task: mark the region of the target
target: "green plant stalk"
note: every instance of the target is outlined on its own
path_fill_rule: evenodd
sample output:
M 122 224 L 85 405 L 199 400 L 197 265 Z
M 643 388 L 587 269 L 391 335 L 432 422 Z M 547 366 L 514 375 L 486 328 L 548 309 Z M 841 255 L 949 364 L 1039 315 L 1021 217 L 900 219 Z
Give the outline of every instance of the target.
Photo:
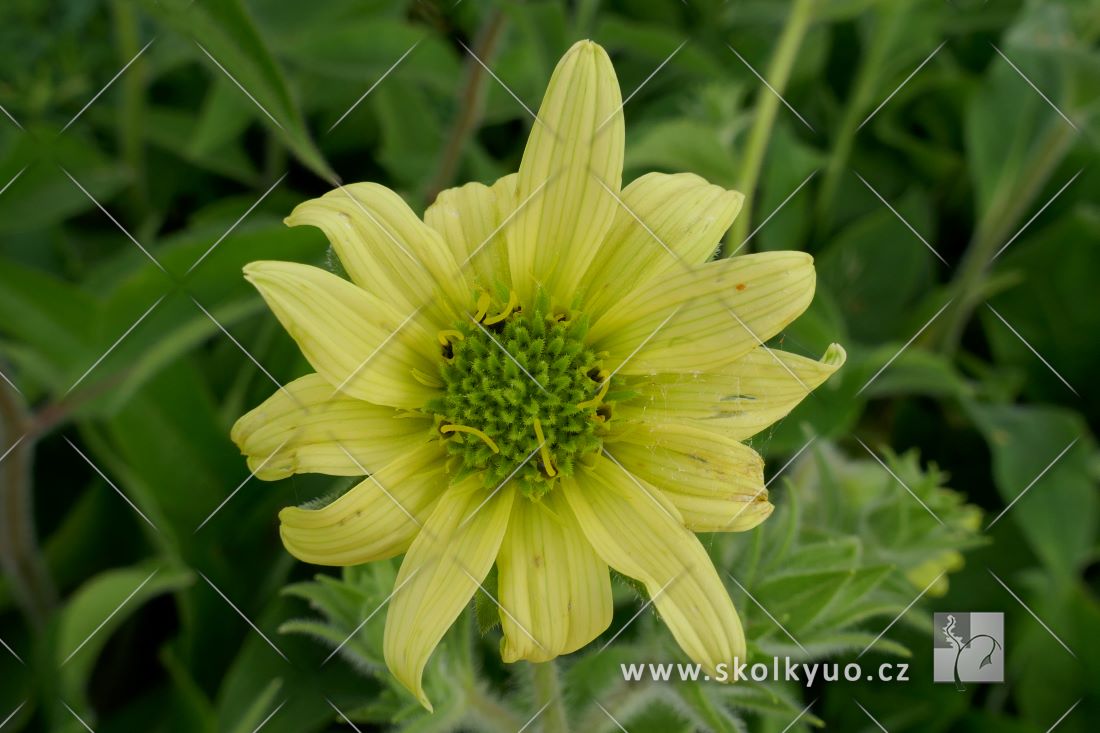
M 1075 133 L 1068 125 L 1058 124 L 1050 128 L 1026 172 L 1016 178 L 1017 185 L 1002 188 L 980 219 L 975 233 L 951 286 L 956 305 L 946 311 L 937 338 L 941 350 L 948 355 L 954 354 L 971 315 L 985 295 L 986 272 L 998 248 L 1002 246 L 1048 180 L 1055 169 L 1065 158 Z
M 117 111 L 117 138 L 122 157 L 134 178 L 130 191 L 131 204 L 136 214 L 146 214 L 148 206 L 142 126 L 144 113 L 143 93 L 145 84 L 144 67 L 145 58 L 136 58 L 121 79 L 122 99 Z M 133 3 L 116 0 L 111 4 L 118 54 L 124 64 L 135 58 L 140 49 L 139 30 L 136 10 Z
M 842 174 L 850 157 L 856 133 L 881 78 L 885 62 L 908 10 L 908 2 L 885 3 L 881 6 L 879 20 L 872 35 L 866 55 L 860 67 L 851 98 L 844 108 L 844 112 L 823 177 L 815 214 L 818 230 L 825 231 L 829 223 L 829 218 Z
M 469 716 L 482 726 L 487 726 L 497 733 L 512 733 L 522 729 L 526 722 L 503 705 L 494 697 L 485 691 L 481 683 L 475 682 L 466 688 L 465 692 L 467 705 L 470 712 Z
M 19 395 L 7 385 L 0 384 L 0 437 L 8 452 L 4 461 L 0 466 L 0 568 L 8 578 L 15 598 L 32 628 L 40 629 L 56 603 L 56 594 L 37 542 L 33 518 L 33 502 L 31 482 L 31 466 L 34 438 L 28 435 L 28 421 L 25 407 Z
M 533 684 L 537 709 L 541 709 L 546 706 L 545 710 L 542 715 L 542 733 L 568 733 L 569 729 L 562 696 L 562 692 L 556 664 L 552 661 L 533 664 Z
M 440 192 L 452 183 L 467 142 L 480 123 L 483 115 L 486 92 L 486 71 L 476 59 L 484 60 L 488 65 L 495 54 L 505 26 L 504 14 L 497 10 L 492 12 L 479 33 L 475 51 L 476 57 L 467 60 L 464 83 L 460 92 L 460 109 L 452 126 L 435 173 L 424 190 L 424 200 L 428 203 L 433 202 Z
M 766 88 L 762 88 L 759 93 L 753 125 L 750 131 L 741 170 L 738 177 L 738 188 L 745 196 L 742 212 L 735 222 L 723 245 L 723 256 L 730 256 L 744 240 L 750 229 L 755 190 L 780 101 L 777 94 Z M 812 18 L 816 0 L 795 0 L 777 47 L 768 68 L 767 75 L 768 82 L 778 94 L 782 94 L 789 79 L 796 57 Z

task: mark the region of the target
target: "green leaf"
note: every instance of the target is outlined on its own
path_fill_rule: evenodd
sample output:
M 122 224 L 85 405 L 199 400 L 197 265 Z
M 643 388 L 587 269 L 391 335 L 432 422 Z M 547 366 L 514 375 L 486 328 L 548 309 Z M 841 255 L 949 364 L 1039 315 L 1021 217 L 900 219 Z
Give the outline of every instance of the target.
M 227 76 L 241 88 L 241 94 L 252 98 L 255 118 L 281 138 L 301 162 L 327 181 L 334 181 L 337 177 L 314 142 L 282 71 L 252 19 L 239 0 L 224 0 L 214 3 L 192 3 L 181 0 L 169 2 L 155 2 L 144 0 L 143 4 L 150 13 L 194 42 L 196 59 L 207 63 L 214 75 Z
M 1012 506 L 1000 521 L 1010 521 L 1016 524 L 1035 552 L 1054 576 L 1068 583 L 1094 552 L 1100 515 L 1095 477 L 1089 466 L 1089 455 L 1096 449 L 1080 415 L 1068 410 L 1043 406 L 994 405 L 969 402 L 964 404 L 988 443 L 993 456 L 993 475 L 1003 500 Z
M 110 570 L 99 574 L 82 585 L 66 603 L 58 618 L 53 660 L 60 670 L 59 682 L 63 697 L 78 707 L 83 707 L 86 687 L 98 656 L 113 631 L 150 599 L 161 594 L 182 589 L 194 582 L 194 575 L 188 570 L 147 564 L 130 568 Z

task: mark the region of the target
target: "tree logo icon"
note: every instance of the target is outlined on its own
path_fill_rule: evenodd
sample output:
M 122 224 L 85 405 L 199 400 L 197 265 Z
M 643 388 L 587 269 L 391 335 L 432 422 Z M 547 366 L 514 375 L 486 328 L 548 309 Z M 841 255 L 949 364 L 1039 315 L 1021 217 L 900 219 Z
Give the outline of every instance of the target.
M 934 682 L 953 683 L 959 691 L 965 690 L 965 682 L 984 683 L 998 683 L 1004 681 L 1004 623 L 1003 612 L 947 612 L 934 614 Z

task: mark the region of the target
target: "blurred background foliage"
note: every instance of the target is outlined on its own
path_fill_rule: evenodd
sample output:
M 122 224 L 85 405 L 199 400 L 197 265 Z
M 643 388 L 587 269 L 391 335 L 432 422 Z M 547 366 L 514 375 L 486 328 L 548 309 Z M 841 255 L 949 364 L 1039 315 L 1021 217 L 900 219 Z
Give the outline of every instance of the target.
M 267 486 L 252 480 L 227 435 L 235 417 L 308 367 L 239 274 L 255 258 L 324 262 L 326 246 L 318 231 L 284 228 L 281 217 L 337 180 L 384 182 L 421 210 L 440 189 L 468 180 L 490 181 L 517 168 L 533 109 L 557 59 L 573 40 L 590 36 L 610 50 L 627 100 L 627 180 L 648 170 L 690 171 L 752 195 L 724 250 L 804 249 L 818 258 L 818 295 L 809 312 L 776 340 L 786 349 L 817 356 L 834 340 L 849 349 L 848 366 L 784 421 L 752 442 L 767 457 L 777 514 L 750 535 L 704 537 L 743 615 L 755 654 L 849 661 L 888 628 L 863 661 L 908 658 L 910 684 L 624 685 L 618 662 L 680 659 L 667 633 L 648 611 L 602 652 L 600 648 L 642 605 L 629 584 L 618 584 L 615 622 L 599 643 L 561 664 L 575 730 L 616 730 L 598 702 L 634 732 L 801 729 L 875 730 L 860 704 L 890 731 L 1086 731 L 1100 716 L 1100 609 L 1097 604 L 1097 393 L 1091 380 L 1100 362 L 1098 144 L 1100 129 L 1100 7 L 1094 2 L 819 0 L 464 2 L 325 0 L 305 6 L 273 0 L 6 0 L 0 11 L 0 415 L 0 559 L 0 729 L 15 731 L 266 731 L 383 730 L 517 730 L 533 713 L 527 668 L 502 666 L 495 650 L 499 633 L 471 612 L 448 637 L 427 672 L 439 714 L 427 718 L 380 668 L 380 612 L 329 662 L 327 657 L 389 593 L 395 568 L 391 563 L 322 574 L 292 561 L 277 542 L 276 509 L 332 490 L 332 480 L 304 475 Z M 1007 683 L 960 691 L 930 682 L 931 609 L 1006 612 Z M 791 107 L 762 85 L 757 70 Z

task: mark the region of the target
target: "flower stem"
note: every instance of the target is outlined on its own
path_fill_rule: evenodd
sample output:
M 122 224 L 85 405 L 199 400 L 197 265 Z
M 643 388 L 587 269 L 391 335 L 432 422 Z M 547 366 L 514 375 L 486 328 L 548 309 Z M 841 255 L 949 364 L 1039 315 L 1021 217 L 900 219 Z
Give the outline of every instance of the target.
M 745 196 L 742 212 L 736 220 L 723 246 L 723 256 L 730 256 L 742 243 L 750 230 L 754 193 L 780 101 L 777 94 L 782 94 L 789 79 L 797 54 L 810 23 L 816 0 L 795 0 L 778 45 L 769 65 L 767 75 L 768 82 L 775 92 L 762 88 L 759 93 L 753 125 L 750 131 L 741 169 L 738 179 L 738 188 Z
M 996 251 L 1005 241 L 1059 164 L 1065 159 L 1075 134 L 1065 124 L 1051 127 L 1040 143 L 1026 173 L 1002 184 L 980 219 L 973 241 L 966 251 L 951 286 L 956 302 L 953 308 L 948 310 L 937 334 L 941 350 L 950 355 L 955 353 L 973 310 L 981 303 L 985 294 L 984 283 L 989 266 L 996 255 Z
M 553 660 L 548 662 L 533 664 L 533 682 L 538 709 L 545 707 L 542 717 L 542 733 L 568 733 L 569 729 L 564 707 L 557 668 Z
M 478 60 L 483 60 L 487 65 L 494 55 L 501 39 L 505 24 L 505 17 L 501 11 L 497 10 L 490 13 L 478 36 L 473 57 L 467 60 L 464 82 L 459 94 L 459 111 L 453 123 L 434 175 L 424 189 L 424 200 L 429 204 L 434 201 L 440 192 L 451 184 L 469 138 L 476 130 L 480 123 L 484 109 L 486 76 L 484 68 Z
M 54 587 L 37 542 L 33 518 L 33 501 L 31 479 L 31 466 L 34 438 L 28 435 L 28 421 L 22 396 L 5 384 L 0 384 L 0 444 L 6 452 L 4 464 L 0 464 L 0 570 L 8 579 L 14 595 L 30 625 L 37 629 L 43 625 L 55 603 Z

